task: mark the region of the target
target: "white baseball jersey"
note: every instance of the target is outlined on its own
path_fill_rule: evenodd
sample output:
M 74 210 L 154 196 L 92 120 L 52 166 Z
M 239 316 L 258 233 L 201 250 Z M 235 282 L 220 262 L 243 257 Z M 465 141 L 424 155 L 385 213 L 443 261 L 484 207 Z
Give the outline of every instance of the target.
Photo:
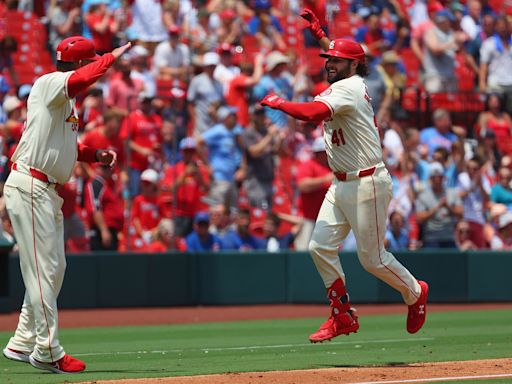
M 41 171 L 58 183 L 63 184 L 70 179 L 77 157 L 78 115 L 74 99 L 70 99 L 67 93 L 67 81 L 74 71 L 68 72 L 53 72 L 40 77 L 34 84 L 27 102 L 28 108 L 27 122 L 21 139 L 11 159 L 13 163 L 21 163 Z
M 379 134 L 367 89 L 362 77 L 355 75 L 348 78 L 335 82 L 326 90 L 315 97 L 314 101 L 321 102 L 328 106 L 331 112 L 331 120 L 324 122 L 324 137 L 326 144 L 326 150 L 330 167 L 335 172 L 348 172 L 372 167 L 382 161 L 382 152 Z

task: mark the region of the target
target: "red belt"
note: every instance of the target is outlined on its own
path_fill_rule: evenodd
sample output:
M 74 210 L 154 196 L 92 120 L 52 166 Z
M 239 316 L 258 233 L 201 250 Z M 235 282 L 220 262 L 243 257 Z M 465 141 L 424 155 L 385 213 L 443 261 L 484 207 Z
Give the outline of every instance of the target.
M 46 174 L 34 168 L 28 167 L 30 173 L 34 178 L 49 184 L 56 184 L 56 186 L 58 185 L 57 183 L 53 183 L 51 182 Z M 17 170 L 17 164 L 15 163 L 13 163 L 12 168 L 13 170 Z
M 356 177 L 361 178 L 367 176 L 373 175 L 376 169 L 376 167 L 375 166 L 370 168 L 358 171 Z M 346 181 L 347 179 L 347 173 L 343 172 L 335 172 L 334 174 L 336 178 L 340 181 Z

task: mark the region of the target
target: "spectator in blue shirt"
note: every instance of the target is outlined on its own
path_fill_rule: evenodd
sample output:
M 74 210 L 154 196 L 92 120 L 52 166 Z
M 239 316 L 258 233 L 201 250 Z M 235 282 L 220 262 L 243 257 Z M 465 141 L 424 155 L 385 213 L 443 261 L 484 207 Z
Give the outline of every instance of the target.
M 278 233 L 281 222 L 281 220 L 276 213 L 268 213 L 265 219 L 263 230 L 265 237 L 265 249 L 269 252 L 276 252 L 282 250 L 286 250 L 291 248 L 294 241 L 295 235 L 289 232 L 281 236 Z
M 221 249 L 221 242 L 219 238 L 209 232 L 209 216 L 207 212 L 198 212 L 194 219 L 193 230 L 186 238 L 186 243 L 187 251 L 190 252 L 213 251 L 217 251 Z
M 436 109 L 433 114 L 433 120 L 434 126 L 422 130 L 420 134 L 420 143 L 428 146 L 429 152 L 429 156 L 431 157 L 435 149 L 439 147 L 443 147 L 450 151 L 452 143 L 458 140 L 458 138 L 456 134 L 452 132 L 452 123 L 450 113 L 444 109 Z
M 255 0 L 253 6 L 256 14 L 250 19 L 247 25 L 247 31 L 249 35 L 255 36 L 261 49 L 268 49 L 266 50 L 278 49 L 282 50 L 286 49 L 286 45 L 282 36 L 283 30 L 278 18 L 270 13 L 272 4 L 270 0 Z
M 389 221 L 389 227 L 386 232 L 385 237 L 385 245 L 386 249 L 398 251 L 403 250 L 407 250 L 409 246 L 409 233 L 405 225 L 405 221 L 403 215 L 398 211 L 394 211 L 390 214 Z
M 206 146 L 209 163 L 211 167 L 213 176 L 213 183 L 211 187 L 209 197 L 217 203 L 225 204 L 229 207 L 236 207 L 237 197 L 236 179 L 241 160 L 241 136 L 243 129 L 237 122 L 237 109 L 232 107 L 224 106 L 218 109 L 217 114 L 219 123 L 206 130 L 198 140 L 204 154 L 204 146 Z
M 509 210 L 512 210 L 512 173 L 509 167 L 501 167 L 498 171 L 498 183 L 494 184 L 491 190 L 490 200 L 494 203 L 504 204 L 509 207 Z
M 228 249 L 244 251 L 263 249 L 265 248 L 265 242 L 255 237 L 249 232 L 250 218 L 250 212 L 245 209 L 238 211 L 236 222 L 236 229 L 231 229 L 221 238 L 222 249 Z

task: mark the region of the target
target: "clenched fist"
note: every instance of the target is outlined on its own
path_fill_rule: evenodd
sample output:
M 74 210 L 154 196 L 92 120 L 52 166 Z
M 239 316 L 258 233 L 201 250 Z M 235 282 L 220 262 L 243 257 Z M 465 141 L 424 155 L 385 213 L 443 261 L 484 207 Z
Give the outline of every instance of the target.
M 321 29 L 320 23 L 319 20 L 312 10 L 308 9 L 309 8 L 304 8 L 301 13 L 300 16 L 309 22 L 308 28 L 313 36 L 316 40 L 319 40 L 326 36 L 325 32 Z
M 285 101 L 284 99 L 273 93 L 267 95 L 260 101 L 260 105 L 269 107 L 273 109 L 279 109 L 279 108 Z

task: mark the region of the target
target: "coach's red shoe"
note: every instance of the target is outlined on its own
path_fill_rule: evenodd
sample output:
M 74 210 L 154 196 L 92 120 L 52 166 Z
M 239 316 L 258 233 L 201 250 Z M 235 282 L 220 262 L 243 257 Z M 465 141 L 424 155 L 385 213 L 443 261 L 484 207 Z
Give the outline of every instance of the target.
M 354 309 L 351 308 L 348 312 L 336 315 L 331 315 L 320 327 L 317 331 L 310 335 L 309 340 L 313 343 L 326 341 L 343 334 L 347 335 L 351 333 L 356 333 L 359 327 L 358 319 Z
M 61 359 L 55 362 L 48 363 L 39 361 L 30 356 L 30 364 L 35 367 L 39 369 L 46 370 L 56 373 L 79 373 L 85 370 L 86 366 L 85 363 L 67 354 L 65 354 Z
M 407 329 L 409 333 L 413 334 L 419 331 L 422 327 L 426 319 L 426 309 L 428 293 L 429 287 L 427 283 L 423 281 L 418 281 L 421 287 L 421 293 L 419 298 L 415 304 L 408 306 Z

